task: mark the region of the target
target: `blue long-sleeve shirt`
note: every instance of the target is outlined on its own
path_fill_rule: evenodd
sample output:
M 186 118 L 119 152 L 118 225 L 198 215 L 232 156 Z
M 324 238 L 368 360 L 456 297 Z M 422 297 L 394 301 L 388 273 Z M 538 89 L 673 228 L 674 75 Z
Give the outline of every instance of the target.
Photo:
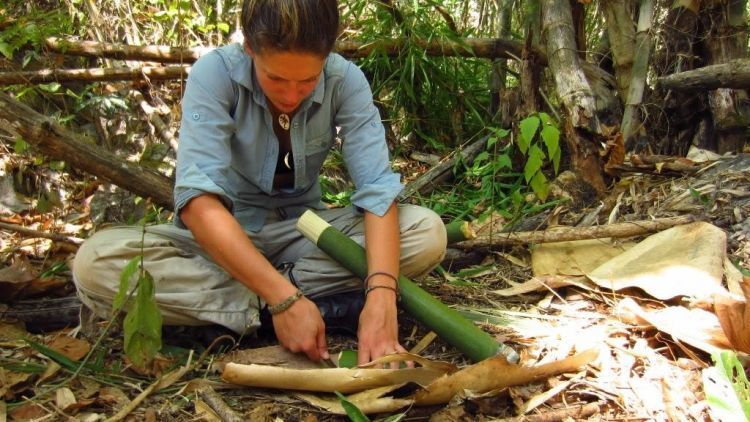
M 324 161 L 337 136 L 342 140 L 342 156 L 356 190 L 351 199 L 354 206 L 382 216 L 403 188 L 399 175 L 391 170 L 384 131 L 368 82 L 358 67 L 335 53 L 330 54 L 325 62 L 323 73 L 311 95 L 301 103 L 291 122 L 290 135 L 295 170 L 294 187 L 291 191 L 280 191 L 272 188 L 279 148 L 266 98 L 257 81 L 251 58 L 239 44 L 230 44 L 199 58 L 189 74 L 183 99 L 176 178 L 174 193 L 176 217 L 175 224 L 184 228 L 178 213 L 193 197 L 206 193 L 216 194 L 240 223 L 246 231 L 259 231 L 269 211 L 282 208 L 289 217 L 299 216 L 306 208 L 323 209 L 318 178 Z

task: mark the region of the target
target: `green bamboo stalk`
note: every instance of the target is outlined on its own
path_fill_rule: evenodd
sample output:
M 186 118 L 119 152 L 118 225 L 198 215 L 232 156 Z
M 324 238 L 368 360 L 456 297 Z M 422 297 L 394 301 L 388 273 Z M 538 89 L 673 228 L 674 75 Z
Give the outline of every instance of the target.
M 515 351 L 501 344 L 463 317 L 456 311 L 437 300 L 406 277 L 399 276 L 399 286 L 401 297 L 400 306 L 407 312 L 474 361 L 479 361 L 495 356 L 502 351 L 510 361 L 515 359 Z M 364 248 L 312 212 L 307 210 L 298 220 L 297 228 L 302 234 L 330 256 L 361 279 L 365 278 L 368 272 L 366 253 Z
M 447 236 L 447 243 L 450 244 L 462 241 L 469 240 L 476 238 L 476 234 L 473 229 L 470 223 L 466 221 L 458 220 L 445 225 Z

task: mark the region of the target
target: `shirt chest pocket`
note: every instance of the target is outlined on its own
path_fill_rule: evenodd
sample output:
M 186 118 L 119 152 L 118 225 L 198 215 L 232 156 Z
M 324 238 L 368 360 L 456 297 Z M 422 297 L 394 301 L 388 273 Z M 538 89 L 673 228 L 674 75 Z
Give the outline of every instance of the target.
M 333 143 L 333 131 L 329 128 L 327 131 L 319 132 L 314 136 L 306 136 L 305 143 L 305 149 L 306 171 L 308 180 L 312 181 L 316 181 L 323 164 Z M 311 134 L 315 134 L 317 132 L 308 132 Z

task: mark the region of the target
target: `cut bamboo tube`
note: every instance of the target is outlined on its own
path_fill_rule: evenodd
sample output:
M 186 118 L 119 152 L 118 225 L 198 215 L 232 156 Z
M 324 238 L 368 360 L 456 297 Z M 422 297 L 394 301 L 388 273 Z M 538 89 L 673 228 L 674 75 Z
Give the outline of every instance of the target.
M 402 274 L 399 278 L 399 288 L 401 296 L 400 306 L 407 312 L 474 361 L 479 361 L 495 356 L 502 351 L 509 360 L 514 360 L 515 351 L 499 343 L 488 334 L 463 317 L 456 311 L 437 300 Z M 307 211 L 298 220 L 297 229 L 308 239 L 314 243 L 322 250 L 361 279 L 367 276 L 367 260 L 364 248 L 311 211 Z

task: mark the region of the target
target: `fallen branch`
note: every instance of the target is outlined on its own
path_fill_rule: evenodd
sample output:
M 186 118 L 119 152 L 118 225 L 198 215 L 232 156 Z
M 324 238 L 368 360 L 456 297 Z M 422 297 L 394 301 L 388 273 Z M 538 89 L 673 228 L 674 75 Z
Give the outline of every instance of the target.
M 398 198 L 400 200 L 406 199 L 418 193 L 425 194 L 432 190 L 440 183 L 444 181 L 452 175 L 452 170 L 457 161 L 461 160 L 470 164 L 479 153 L 484 150 L 487 141 L 487 137 L 483 137 L 467 146 L 463 149 L 456 152 L 451 156 L 440 163 L 434 166 L 417 178 L 405 186 Z
M 55 233 L 47 233 L 31 229 L 18 225 L 0 222 L 0 229 L 16 232 L 25 237 L 32 238 L 43 238 L 55 241 L 69 243 L 75 245 L 79 245 L 83 243 L 83 239 L 63 234 Z
M 92 174 L 140 196 L 152 198 L 155 203 L 169 209 L 173 208 L 173 200 L 172 196 L 173 184 L 172 180 L 158 173 L 142 168 L 136 164 L 127 162 L 98 146 L 84 137 L 74 133 L 63 127 L 52 119 L 39 113 L 5 93 L 0 92 L 0 132 L 5 132 L 14 136 L 19 136 L 45 154 L 53 158 L 64 160 L 74 167 Z
M 190 70 L 190 66 L 177 66 L 155 67 L 146 66 L 137 68 L 120 67 L 116 68 L 64 69 L 47 69 L 35 71 L 0 72 L 0 85 L 23 84 L 82 81 L 87 82 L 129 80 L 168 80 L 185 78 Z
M 710 90 L 720 88 L 725 88 L 746 89 L 750 88 L 750 60 L 746 59 L 737 59 L 726 63 L 711 65 L 696 69 L 672 74 L 664 77 L 657 78 L 657 85 L 663 89 L 671 89 L 681 91 L 691 91 Z
M 409 42 L 417 45 L 429 56 L 448 56 L 515 59 L 521 56 L 523 44 L 517 41 L 492 38 L 465 38 L 458 41 L 413 39 L 409 40 L 400 39 L 382 40 L 374 42 L 340 41 L 336 43 L 335 51 L 345 57 L 352 58 L 368 57 L 374 50 L 389 56 L 397 56 Z M 195 48 L 185 48 L 165 46 L 136 46 L 50 37 L 44 41 L 48 50 L 61 54 L 100 58 L 110 58 L 124 60 L 149 61 L 164 63 L 176 63 L 187 64 L 195 62 L 199 57 L 211 51 L 212 48 L 203 47 Z M 540 58 L 540 63 L 546 63 L 546 56 L 539 50 L 533 52 Z
M 507 233 L 499 232 L 480 235 L 476 239 L 457 243 L 456 246 L 467 249 L 476 248 L 483 248 L 534 243 L 547 243 L 588 239 L 611 238 L 624 238 L 643 235 L 660 231 L 679 225 L 688 224 L 697 220 L 691 215 L 681 216 L 629 222 L 598 226 L 580 227 L 556 227 L 541 231 Z

